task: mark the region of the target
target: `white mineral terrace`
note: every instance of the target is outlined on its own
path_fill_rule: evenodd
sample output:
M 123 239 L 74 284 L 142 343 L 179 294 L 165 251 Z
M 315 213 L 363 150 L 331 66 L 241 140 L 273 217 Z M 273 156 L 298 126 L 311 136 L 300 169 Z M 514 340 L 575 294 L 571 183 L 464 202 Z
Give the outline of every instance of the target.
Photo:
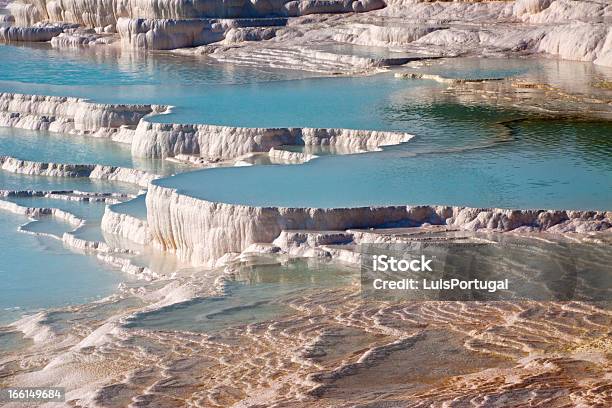
M 220 61 L 252 66 L 269 66 L 325 72 L 341 72 L 350 73 L 370 71 L 383 66 L 402 64 L 413 58 L 428 56 L 545 54 L 569 60 L 589 61 L 604 66 L 612 66 L 612 7 L 607 0 L 578 1 L 568 0 L 464 1 L 433 2 L 416 0 L 302 1 L 238 1 L 229 5 L 223 1 L 207 0 L 169 2 L 165 1 L 137 0 L 119 4 L 111 0 L 93 2 L 89 0 L 51 1 L 17 0 L 8 4 L 8 27 L 0 27 L 0 41 L 50 41 L 56 47 L 71 47 L 84 45 L 117 46 L 132 49 L 174 49 L 182 53 L 205 54 Z M 331 50 L 328 46 L 337 44 L 380 47 L 404 53 L 403 57 L 367 57 Z
M 0 43 L 43 43 L 1 46 L 8 72 L 0 78 L 4 90 L 23 93 L 0 92 L 0 193 L 4 286 L 18 295 L 0 293 L 0 387 L 64 387 L 67 406 L 98 407 L 146 406 L 175 407 L 503 406 L 610 407 L 610 303 L 582 299 L 584 288 L 608 299 L 612 215 L 609 188 L 612 99 L 612 0 L 0 0 Z M 576 284 L 578 294 L 570 301 L 511 301 L 379 300 L 366 297 L 360 268 L 363 244 L 491 243 L 491 265 L 528 286 L 545 274 L 544 294 Z M 536 268 L 549 257 L 551 272 Z M 563 275 L 565 264 L 574 267 L 572 276 Z M 92 99 L 41 94 L 88 96 Z
M 213 202 L 188 196 L 173 188 L 161 186 L 154 180 L 147 192 L 147 220 L 154 245 L 166 251 L 170 251 L 194 263 L 212 265 L 227 253 L 240 253 L 254 244 L 270 244 L 285 232 L 293 230 L 334 231 L 380 227 L 396 224 L 427 225 L 445 225 L 452 228 L 474 231 L 483 230 L 504 232 L 513 231 L 590 232 L 609 228 L 612 220 L 611 212 L 585 211 L 520 210 L 474 208 L 451 206 L 408 206 L 341 208 L 303 208 L 257 207 Z
M 88 225 L 86 220 L 82 219 L 71 213 L 55 207 L 27 207 L 8 201 L 0 200 L 0 210 L 27 216 L 31 221 L 19 227 L 19 231 L 30 234 L 60 240 L 67 246 L 76 250 L 92 254 L 102 261 L 127 273 L 134 275 L 141 279 L 154 279 L 160 277 L 148 268 L 135 265 L 127 258 L 116 256 L 123 254 L 135 254 L 132 250 L 109 246 L 106 242 L 89 240 L 77 237 L 77 233 Z M 122 194 L 106 193 L 92 193 L 76 191 L 14 191 L 0 190 L 0 198 L 21 197 L 41 197 L 54 199 L 87 202 L 103 202 L 109 204 L 120 203 L 119 199 L 129 198 Z M 71 226 L 72 230 L 59 236 L 49 233 L 32 231 L 28 229 L 29 224 L 48 217 L 66 222 Z
M 214 202 L 184 194 L 164 181 L 154 182 L 159 176 L 138 170 L 98 165 L 76 165 L 33 162 L 1 156 L 0 165 L 3 170 L 21 174 L 69 177 L 79 177 L 132 183 L 148 189 L 146 221 L 107 208 L 102 221 L 102 230 L 141 244 L 151 244 L 193 263 L 212 265 L 227 254 L 243 252 L 254 244 L 271 244 L 284 232 L 294 230 L 328 230 L 343 231 L 356 228 L 372 228 L 395 224 L 435 224 L 474 231 L 482 229 L 500 231 L 523 229 L 562 232 L 587 232 L 609 228 L 610 212 L 482 209 L 453 206 L 407 206 L 340 208 L 305 208 L 261 207 Z M 154 158 L 194 156 L 213 161 L 240 158 L 249 153 L 269 153 L 271 161 L 278 160 L 288 163 L 301 163 L 317 156 L 278 150 L 280 146 L 328 147 L 355 153 L 376 150 L 382 147 L 407 142 L 413 137 L 407 133 L 340 129 L 284 128 L 245 128 L 221 126 L 153 123 L 146 120 L 147 115 L 165 112 L 168 107 L 153 105 L 118 105 L 96 104 L 81 99 L 0 93 L 0 118 L 5 126 L 105 137 L 121 143 L 131 143 L 132 156 Z
M 362 130 L 310 128 L 246 128 L 225 126 L 153 123 L 146 120 L 146 115 L 163 113 L 169 108 L 157 105 L 118 105 L 98 104 L 75 98 L 0 93 L 0 126 L 102 137 L 106 137 L 117 142 L 130 144 L 133 157 L 150 158 L 164 158 L 179 155 L 192 155 L 221 160 L 237 158 L 248 153 L 267 152 L 272 148 L 284 145 L 296 145 L 309 147 L 324 146 L 340 149 L 350 152 L 361 152 L 408 141 L 412 136 L 406 133 Z

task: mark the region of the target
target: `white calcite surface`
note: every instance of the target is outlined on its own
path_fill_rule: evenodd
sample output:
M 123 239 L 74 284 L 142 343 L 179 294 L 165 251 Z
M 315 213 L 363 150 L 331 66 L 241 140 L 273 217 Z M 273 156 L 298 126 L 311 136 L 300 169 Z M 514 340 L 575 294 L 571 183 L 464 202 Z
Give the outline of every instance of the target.
M 63 29 L 59 27 L 49 26 L 47 27 L 0 27 L 0 42 L 17 42 L 21 41 L 34 42 L 46 42 L 59 35 L 63 32 Z
M 286 150 L 275 148 L 271 148 L 268 154 L 269 158 L 272 163 L 285 164 L 299 164 L 307 162 L 318 157 L 318 156 L 302 152 L 294 152 Z
M 383 146 L 407 142 L 413 135 L 400 132 L 314 128 L 247 128 L 227 126 L 153 123 L 146 120 L 147 115 L 166 112 L 168 107 L 160 105 L 129 105 L 97 104 L 78 98 L 0 93 L 0 126 L 111 138 L 115 142 L 131 144 L 132 156 L 143 158 L 165 158 L 180 155 L 196 156 L 211 161 L 234 159 L 252 153 L 263 153 L 282 145 L 297 145 L 309 147 L 323 146 L 350 153 L 376 150 Z M 95 175 L 101 170 L 95 170 Z
M 37 218 L 45 216 L 48 216 L 56 218 L 66 222 L 75 228 L 76 228 L 84 224 L 84 220 L 83 220 L 68 212 L 57 208 L 44 208 L 24 207 L 12 202 L 6 201 L 0 199 L 0 210 L 8 211 L 12 213 L 26 216 L 32 218 Z M 24 232 L 30 232 L 24 230 L 21 228 L 19 229 Z M 35 233 L 39 235 L 43 233 Z
M 254 152 L 267 152 L 272 148 L 284 145 L 325 146 L 341 148 L 353 152 L 358 152 L 378 149 L 382 146 L 396 144 L 408 141 L 413 136 L 406 133 L 360 130 L 309 128 L 246 128 L 210 125 L 188 125 L 153 123 L 141 120 L 133 135 L 132 144 L 132 155 L 136 157 L 145 157 L 160 158 L 171 157 L 181 154 L 198 156 L 217 159 L 230 159 Z
M 222 25 L 214 23 L 210 20 L 199 19 L 187 20 L 165 19 L 137 19 L 119 18 L 117 22 L 117 30 L 121 38 L 122 44 L 125 48 L 156 49 L 172 49 L 197 46 L 223 40 L 225 36 L 225 31 Z
M 270 39 L 275 35 L 275 30 L 286 23 L 286 18 L 248 19 L 235 20 L 231 19 L 170 19 L 166 18 L 160 19 L 126 18 L 121 16 L 116 23 L 116 30 L 121 39 L 121 43 L 125 48 L 146 49 L 173 49 L 198 46 L 218 42 L 223 42 L 228 44 L 246 41 L 258 41 Z
M 50 163 L 22 160 L 7 156 L 0 156 L 0 169 L 6 171 L 21 174 L 41 176 L 64 177 L 87 177 L 93 179 L 123 182 L 134 184 L 146 188 L 152 180 L 160 176 L 139 170 L 114 166 L 87 164 L 70 164 Z
M 106 206 L 104 214 L 101 223 L 101 227 L 102 231 L 122 237 L 138 244 L 145 245 L 150 244 L 152 239 L 150 231 L 148 226 L 147 221 L 134 217 L 128 214 L 118 212 L 113 209 L 113 206 Z
M 380 0 L 338 1 L 305 0 L 301 1 L 240 1 L 230 4 L 214 0 L 179 1 L 135 0 L 126 3 L 109 0 L 18 0 L 8 6 L 16 25 L 28 27 L 26 31 L 12 30 L 11 38 L 45 41 L 42 28 L 30 28 L 38 22 L 76 23 L 96 30 L 92 33 L 74 33 L 70 30 L 62 36 L 54 35 L 53 44 L 63 47 L 113 43 L 118 36 L 123 47 L 131 49 L 175 49 L 186 54 L 206 54 L 220 61 L 243 65 L 264 66 L 330 73 L 353 73 L 370 72 L 385 66 L 402 64 L 411 58 L 469 55 L 482 56 L 500 56 L 534 54 L 546 54 L 564 59 L 590 61 L 603 66 L 611 66 L 612 5 L 606 0 L 577 1 L 569 0 L 461 1 Z M 404 57 L 368 56 L 332 47 L 341 44 L 382 47 L 388 50 L 402 52 Z M 118 35 L 112 38 L 107 35 L 116 31 Z M 275 17 L 270 19 L 257 19 L 257 17 Z
M 586 231 L 579 229 L 578 225 L 588 225 L 587 230 L 592 231 L 606 229 L 611 226 L 612 213 L 608 212 L 485 209 L 444 206 L 408 206 L 337 208 L 324 209 L 312 208 L 256 207 L 213 202 L 184 195 L 171 188 L 163 187 L 152 183 L 146 196 L 147 218 L 154 245 L 196 264 L 214 265 L 225 254 L 243 252 L 254 244 L 273 243 L 283 231 L 298 230 L 325 231 L 344 231 L 348 229 L 401 225 L 420 225 L 425 223 L 452 227 L 472 231 L 484 230 L 505 232 L 520 229 L 544 231 L 555 227 L 556 232 Z
M 498 56 L 544 54 L 569 60 L 592 61 L 598 65 L 610 66 L 610 52 L 612 40 L 606 40 L 611 33 L 612 5 L 604 0 L 593 1 L 547 0 L 471 2 L 465 1 L 443 2 L 424 2 L 408 0 L 391 1 L 383 9 L 359 15 L 325 16 L 291 19 L 287 25 L 275 30 L 274 37 L 266 41 L 245 41 L 226 46 L 222 43 L 202 47 L 199 51 L 219 60 L 245 65 L 264 65 L 295 69 L 306 69 L 321 72 L 333 72 L 352 73 L 357 71 L 372 70 L 377 67 L 373 60 L 352 55 L 350 50 L 325 51 L 325 45 L 350 44 L 379 47 L 413 56 Z M 360 70 L 349 61 L 352 56 L 358 61 Z M 393 60 L 378 65 L 392 65 Z M 311 60 L 316 67 L 308 66 Z
M 0 210 L 29 217 L 31 221 L 21 226 L 17 229 L 23 233 L 61 240 L 63 244 L 78 251 L 95 254 L 99 260 L 119 269 L 125 273 L 132 274 L 140 279 L 151 280 L 160 276 L 146 267 L 134 264 L 130 257 L 120 255 L 132 255 L 136 253 L 129 249 L 115 247 L 101 241 L 92 241 L 77 237 L 76 234 L 87 225 L 87 221 L 78 217 L 67 211 L 52 207 L 27 207 L 1 199 L 8 197 L 43 197 L 61 200 L 91 201 L 91 200 L 115 203 L 118 197 L 126 198 L 119 194 L 107 193 L 92 193 L 76 191 L 35 191 L 31 190 L 19 191 L 0 190 L 0 206 Z M 69 224 L 74 229 L 59 236 L 48 233 L 31 231 L 27 228 L 29 224 L 46 217 L 50 217 L 61 220 Z
M 167 106 L 151 105 L 97 104 L 80 98 L 8 93 L 0 93 L 0 126 L 21 128 L 33 130 L 46 130 L 55 132 L 103 137 L 111 137 L 115 136 L 126 127 L 134 127 L 147 115 L 166 111 Z
M 101 36 L 97 34 L 80 32 L 75 31 L 70 33 L 64 32 L 51 39 L 51 45 L 56 48 L 73 48 L 83 46 L 108 45 L 117 42 L 117 38 L 113 36 Z
M 289 1 L 285 0 L 264 1 L 260 0 L 237 0 L 230 3 L 220 0 L 177 0 L 173 1 L 141 0 L 133 0 L 126 2 L 119 2 L 112 0 L 19 0 L 10 8 L 19 25 L 43 20 L 72 22 L 91 27 L 103 27 L 116 23 L 120 17 L 155 19 L 189 19 L 209 17 L 222 18 L 264 17 L 277 16 L 295 16 L 321 13 L 364 12 L 384 7 L 383 0 L 330 0 L 326 1 L 312 0 Z

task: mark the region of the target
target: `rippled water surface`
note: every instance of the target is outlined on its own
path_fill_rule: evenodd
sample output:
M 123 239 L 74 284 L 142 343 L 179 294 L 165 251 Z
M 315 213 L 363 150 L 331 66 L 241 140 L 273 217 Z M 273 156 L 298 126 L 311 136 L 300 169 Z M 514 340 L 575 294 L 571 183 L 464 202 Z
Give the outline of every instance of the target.
M 279 301 L 322 288 L 331 288 L 349 284 L 357 277 L 355 269 L 317 261 L 294 260 L 282 266 L 276 263 L 241 268 L 233 281 L 229 283 L 227 296 L 198 299 L 185 303 L 174 305 L 156 311 L 141 313 L 129 321 L 127 327 L 211 332 L 234 326 L 244 325 L 269 320 L 288 315 L 292 311 Z

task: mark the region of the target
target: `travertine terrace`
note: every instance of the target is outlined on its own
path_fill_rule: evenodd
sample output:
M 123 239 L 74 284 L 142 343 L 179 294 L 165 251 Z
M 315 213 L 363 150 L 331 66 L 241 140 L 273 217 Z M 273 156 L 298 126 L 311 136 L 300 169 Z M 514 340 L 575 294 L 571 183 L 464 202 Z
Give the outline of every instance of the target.
M 541 54 L 571 60 L 589 61 L 604 66 L 612 66 L 612 33 L 610 29 L 612 6 L 605 0 L 581 1 L 561 0 L 473 1 L 440 2 L 363 0 L 343 2 L 339 1 L 239 2 L 230 6 L 213 0 L 153 3 L 145 0 L 122 3 L 106 0 L 95 3 L 85 0 L 62 2 L 17 0 L 7 6 L 15 28 L 0 28 L 0 39 L 6 41 L 50 41 L 54 46 L 101 45 L 113 44 L 131 49 L 174 49 L 178 52 L 206 54 L 218 60 L 240 64 L 305 69 L 320 72 L 367 72 L 384 66 L 404 63 L 411 58 L 430 56 L 480 55 L 487 56 Z M 383 47 L 413 55 L 407 58 L 372 58 L 329 50 L 335 44 L 349 44 Z
M 41 52 L 63 70 L 44 81 L 0 73 L 0 148 L 0 193 L 1 215 L 24 218 L 12 227 L 32 240 L 32 259 L 54 241 L 57 253 L 68 250 L 125 274 L 106 294 L 52 307 L 0 309 L 0 386 L 50 386 L 66 388 L 65 406 L 94 407 L 391 407 L 612 406 L 610 368 L 612 315 L 609 282 L 612 217 L 608 188 L 612 93 L 612 0 L 0 0 L 0 45 L 19 55 Z M 444 301 L 380 300 L 366 296 L 360 271 L 364 245 L 452 243 L 496 246 L 507 259 L 494 259 L 527 283 L 542 277 L 530 261 L 551 258 L 553 279 L 565 261 L 579 272 L 569 277 L 601 297 L 563 300 Z M 334 80 L 348 87 L 371 80 L 373 87 L 353 89 L 325 105 Z M 318 195 L 335 194 L 347 201 L 337 205 L 301 202 Z M 257 199 L 278 190 L 295 200 L 282 203 Z M 374 185 L 408 192 L 390 199 Z M 47 156 L 36 148 L 69 140 Z M 450 196 L 412 194 L 420 190 L 454 191 Z M 276 98 L 258 99 L 253 96 L 276 86 Z M 503 61 L 497 65 L 451 63 L 462 59 L 473 61 Z M 25 68 L 40 73 L 41 61 L 34 57 Z M 582 202 L 565 200 L 568 193 L 590 197 Z M 116 69 L 114 57 L 123 56 L 128 63 Z M 547 295 L 560 282 L 544 282 Z M 4 324 L 2 311 L 18 317 Z M 382 103 L 373 96 L 380 89 L 387 97 Z M 539 192 L 544 206 L 528 200 Z M 235 116 L 213 117 L 235 108 Z M 262 168 L 282 173 L 247 173 Z M 360 187 L 364 194 L 344 198 Z M 522 148 L 533 155 L 513 155 Z M 290 88 L 295 77 L 302 89 Z

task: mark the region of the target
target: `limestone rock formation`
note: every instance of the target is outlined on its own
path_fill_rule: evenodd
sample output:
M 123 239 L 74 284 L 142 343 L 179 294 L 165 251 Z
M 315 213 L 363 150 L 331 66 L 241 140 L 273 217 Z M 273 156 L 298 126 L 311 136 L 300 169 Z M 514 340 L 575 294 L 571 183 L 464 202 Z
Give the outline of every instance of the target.
M 558 232 L 606 230 L 612 226 L 612 213 L 591 211 L 533 210 L 512 210 L 443 206 L 406 206 L 339 208 L 303 208 L 257 207 L 213 202 L 188 196 L 173 189 L 152 182 L 146 197 L 148 226 L 155 246 L 194 263 L 212 265 L 227 253 L 240 253 L 254 244 L 272 243 L 285 231 L 299 230 L 318 231 L 344 231 L 348 229 L 423 224 L 443 225 L 471 231 L 486 230 L 503 232 L 521 229 L 544 231 L 554 228 Z
M 146 221 L 139 219 L 128 214 L 118 212 L 113 210 L 113 206 L 107 206 L 104 213 L 101 223 L 101 227 L 102 231 L 122 237 L 138 244 L 145 245 L 150 243 L 152 238 Z
M 283 145 L 322 146 L 353 153 L 376 150 L 383 146 L 407 142 L 413 135 L 401 132 L 393 132 L 341 129 L 295 128 L 246 128 L 225 126 L 155 123 L 145 120 L 148 115 L 166 112 L 169 107 L 157 105 L 96 104 L 80 98 L 0 93 L 0 126 L 111 138 L 113 141 L 130 144 L 133 157 L 145 158 L 163 158 L 185 155 L 199 156 L 211 161 L 234 159 L 250 153 L 268 153 L 271 148 Z
M 173 19 L 137 19 L 119 18 L 117 22 L 117 31 L 121 37 L 122 43 L 126 48 L 155 49 L 172 49 L 197 46 L 214 42 L 220 41 L 225 38 L 223 27 L 218 24 L 213 24 L 210 20 L 202 19 L 181 20 Z
M 41 176 L 64 177 L 86 177 L 99 180 L 118 181 L 137 185 L 146 188 L 152 180 L 160 177 L 158 175 L 152 174 L 139 170 L 127 168 L 112 166 L 88 164 L 68 164 L 37 162 L 17 159 L 12 157 L 4 156 L 0 156 L 0 169 L 14 173 Z
M 94 136 L 109 137 L 121 131 L 123 127 L 136 126 L 142 118 L 150 114 L 164 112 L 168 107 L 155 105 L 96 104 L 80 98 L 17 94 L 11 93 L 0 93 L 0 126 L 4 126 L 28 129 L 75 134 L 86 134 Z
M 21 41 L 34 42 L 46 42 L 59 35 L 63 32 L 62 28 L 54 26 L 43 26 L 39 27 L 35 26 L 33 27 L 0 27 L 0 42 L 17 42 Z
M 298 1 L 276 0 L 255 0 L 251 1 L 239 0 L 228 2 L 221 0 L 179 0 L 175 1 L 133 0 L 127 2 L 112 0 L 20 0 L 11 6 L 11 12 L 15 17 L 16 23 L 20 25 L 30 25 L 35 22 L 46 20 L 53 22 L 60 21 L 76 23 L 89 27 L 103 27 L 117 23 L 119 18 L 170 19 L 227 18 L 239 18 L 307 15 L 317 13 L 333 13 L 364 12 L 382 8 L 386 4 L 381 0 L 302 0 Z
M 132 142 L 132 156 L 139 157 L 166 158 L 180 154 L 195 155 L 216 159 L 230 159 L 254 152 L 268 152 L 271 148 L 283 145 L 325 146 L 343 148 L 352 152 L 374 150 L 382 146 L 396 144 L 408 141 L 412 136 L 407 133 L 341 129 L 283 128 L 247 128 L 207 125 L 186 125 L 154 123 L 141 121 L 135 131 Z

